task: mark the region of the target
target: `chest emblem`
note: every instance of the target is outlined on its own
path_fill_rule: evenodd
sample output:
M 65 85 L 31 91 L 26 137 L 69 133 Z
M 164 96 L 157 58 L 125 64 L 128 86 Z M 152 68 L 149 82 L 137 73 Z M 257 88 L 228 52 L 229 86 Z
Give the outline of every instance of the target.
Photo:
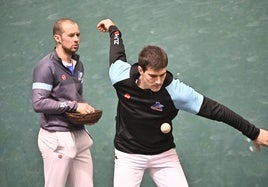
M 66 79 L 66 75 L 64 74 L 63 73 L 61 77 L 64 82 Z
M 131 95 L 129 93 L 125 93 L 127 94 L 124 94 L 124 96 L 126 99 L 130 99 L 131 97 Z
M 83 72 L 78 71 L 78 80 L 81 81 L 83 80 Z
M 159 102 L 154 102 L 156 103 L 152 105 L 151 108 L 152 109 L 158 111 L 163 111 L 164 105 L 163 105 Z

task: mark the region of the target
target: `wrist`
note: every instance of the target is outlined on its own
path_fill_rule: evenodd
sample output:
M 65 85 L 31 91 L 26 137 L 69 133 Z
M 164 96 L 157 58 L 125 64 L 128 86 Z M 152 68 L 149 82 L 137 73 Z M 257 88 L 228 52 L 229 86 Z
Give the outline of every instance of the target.
M 110 25 L 108 30 L 110 34 L 114 33 L 115 31 L 119 31 L 119 30 L 115 25 L 111 25 L 111 27 Z
M 74 108 L 73 108 L 75 112 L 77 112 L 78 106 L 78 104 L 75 100 L 74 102 Z

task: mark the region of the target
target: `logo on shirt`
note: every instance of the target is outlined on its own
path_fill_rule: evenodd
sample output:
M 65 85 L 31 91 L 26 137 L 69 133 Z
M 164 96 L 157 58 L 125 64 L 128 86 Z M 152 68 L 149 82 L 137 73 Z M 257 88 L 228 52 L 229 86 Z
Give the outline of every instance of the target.
M 59 106 L 61 108 L 66 108 L 68 106 L 66 102 L 61 102 Z
M 151 109 L 158 111 L 163 111 L 163 109 L 164 105 L 163 105 L 159 102 L 155 102 L 155 104 L 151 106 Z
M 119 45 L 120 44 L 119 37 L 120 33 L 121 32 L 118 31 L 114 32 L 114 45 Z
M 131 95 L 129 93 L 125 93 L 127 94 L 124 94 L 124 96 L 126 99 L 130 99 Z
M 61 78 L 63 79 L 61 80 L 66 80 L 66 75 L 64 74 L 62 74 Z
M 81 81 L 82 81 L 83 77 L 83 72 L 78 71 L 78 80 Z

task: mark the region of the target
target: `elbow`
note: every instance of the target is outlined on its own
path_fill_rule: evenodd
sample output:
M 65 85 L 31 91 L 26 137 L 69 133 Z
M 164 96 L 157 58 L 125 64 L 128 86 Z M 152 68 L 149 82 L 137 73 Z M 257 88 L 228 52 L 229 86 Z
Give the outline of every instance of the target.
M 36 102 L 32 102 L 32 106 L 33 110 L 37 113 L 41 113 L 42 111 L 42 107 L 41 109 L 40 103 Z

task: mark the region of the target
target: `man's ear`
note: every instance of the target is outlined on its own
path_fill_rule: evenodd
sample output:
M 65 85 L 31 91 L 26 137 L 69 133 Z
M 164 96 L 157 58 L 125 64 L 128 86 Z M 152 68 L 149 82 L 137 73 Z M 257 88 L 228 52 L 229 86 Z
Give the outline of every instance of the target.
M 61 44 L 61 39 L 60 35 L 56 34 L 54 35 L 54 39 L 56 42 L 57 43 Z
M 141 66 L 138 66 L 138 72 L 141 74 L 145 73 L 144 72 Z

